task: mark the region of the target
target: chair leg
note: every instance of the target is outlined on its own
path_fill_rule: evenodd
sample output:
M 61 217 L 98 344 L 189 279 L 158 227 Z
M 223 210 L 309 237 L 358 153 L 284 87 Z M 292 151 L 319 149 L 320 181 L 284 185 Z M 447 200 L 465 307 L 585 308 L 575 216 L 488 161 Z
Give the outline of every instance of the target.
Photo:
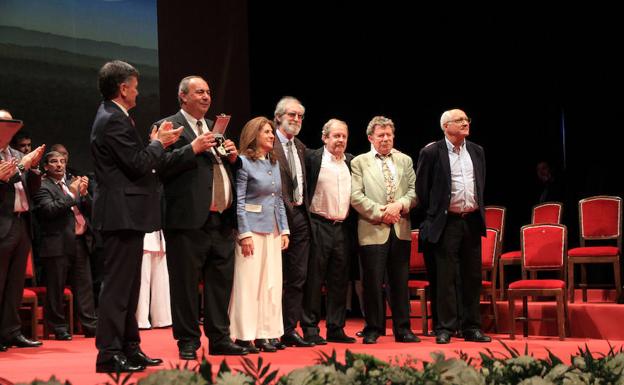
M 523 309 L 522 308 L 523 320 L 523 335 L 524 337 L 528 337 L 528 297 L 523 295 L 522 299 L 522 303 Z
M 563 292 L 561 292 L 556 295 L 557 319 L 558 332 L 560 341 L 565 339 L 565 324 L 564 297 Z
M 422 332 L 424 336 L 428 335 L 428 325 L 427 304 L 426 289 L 417 290 L 420 297 L 421 312 L 422 328 Z
M 580 265 L 581 271 L 581 278 L 582 298 L 582 302 L 587 302 L 587 267 L 585 263 L 584 263 Z
M 510 320 L 510 339 L 515 339 L 515 298 L 512 294 L 508 292 L 507 294 L 508 302 L 508 312 Z
M 490 295 L 492 309 L 494 320 L 494 327 L 495 333 L 499 333 L 498 318 L 498 314 L 496 300 L 495 288 L 492 289 L 491 296 Z
M 620 298 L 622 288 L 621 285 L 620 266 L 619 255 L 618 257 L 613 264 L 614 276 L 614 280 L 616 291 L 616 298 Z
M 564 295 L 563 305 L 564 303 L 564 311 L 565 331 L 565 336 L 571 336 L 571 330 L 570 323 L 569 310 L 567 298 L 566 299 Z
M 73 293 L 71 293 L 66 296 L 66 300 L 67 304 L 66 305 L 68 321 L 69 328 L 69 332 L 70 334 L 74 334 L 74 300 Z
M 505 266 L 503 263 L 499 263 L 499 288 L 500 286 L 499 293 L 499 297 L 501 300 L 505 300 L 506 296 L 505 295 L 505 280 L 504 271 Z
M 575 298 L 574 297 L 574 267 L 575 265 L 573 261 L 569 260 L 568 263 L 568 299 L 570 303 L 574 303 Z

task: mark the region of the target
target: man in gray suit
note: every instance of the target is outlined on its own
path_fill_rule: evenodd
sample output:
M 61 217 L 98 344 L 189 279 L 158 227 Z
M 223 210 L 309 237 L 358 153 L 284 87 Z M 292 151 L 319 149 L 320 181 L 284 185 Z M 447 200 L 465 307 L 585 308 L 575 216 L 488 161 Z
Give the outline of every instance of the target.
M 409 212 L 416 204 L 415 175 L 411 158 L 393 148 L 395 127 L 391 119 L 381 116 L 376 116 L 369 122 L 366 133 L 373 148 L 369 152 L 359 155 L 351 161 L 352 177 L 351 203 L 359 215 L 358 222 L 358 231 L 364 291 L 364 303 L 366 326 L 363 331 L 363 344 L 374 344 L 385 331 L 384 306 L 382 287 L 384 275 L 387 269 L 394 334 L 396 342 L 419 342 L 418 338 L 410 329 L 409 314 L 408 275 L 411 240 L 411 228 Z

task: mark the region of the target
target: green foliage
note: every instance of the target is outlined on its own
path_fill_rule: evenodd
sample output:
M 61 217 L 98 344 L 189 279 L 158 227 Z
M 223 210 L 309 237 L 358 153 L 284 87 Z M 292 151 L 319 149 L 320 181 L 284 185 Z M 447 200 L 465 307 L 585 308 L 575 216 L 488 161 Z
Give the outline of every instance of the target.
M 139 380 L 137 385 L 207 385 L 208 383 L 199 373 L 193 370 L 174 368 L 172 369 L 166 369 L 155 372 Z

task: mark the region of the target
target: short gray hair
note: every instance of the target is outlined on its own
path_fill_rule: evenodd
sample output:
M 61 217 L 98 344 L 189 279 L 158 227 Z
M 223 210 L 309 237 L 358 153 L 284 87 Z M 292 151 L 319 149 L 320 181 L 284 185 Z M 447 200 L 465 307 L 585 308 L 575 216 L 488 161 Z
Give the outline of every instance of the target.
M 332 118 L 326 122 L 322 128 L 322 137 L 327 137 L 331 131 L 331 130 L 334 126 L 335 125 L 340 124 L 344 125 L 348 132 L 348 128 L 347 123 L 341 120 Z
M 275 117 L 280 116 L 286 113 L 286 105 L 291 103 L 295 103 L 299 105 L 303 109 L 303 113 L 305 113 L 305 108 L 302 104 L 297 98 L 290 96 L 283 96 L 278 102 L 275 109 L 274 116 L 274 120 L 276 124 L 277 122 Z
M 395 132 L 395 128 L 394 124 L 392 120 L 383 116 L 374 116 L 368 124 L 366 132 L 367 136 L 368 136 L 372 135 L 376 126 L 382 126 L 380 127 L 390 126 L 392 129 L 393 134 Z
M 184 78 L 180 81 L 178 88 L 178 97 L 179 105 L 182 106 L 183 102 L 179 95 L 182 93 L 183 94 L 188 94 L 189 90 L 189 84 L 192 79 L 200 79 L 206 81 L 200 76 L 196 75 L 192 75 Z

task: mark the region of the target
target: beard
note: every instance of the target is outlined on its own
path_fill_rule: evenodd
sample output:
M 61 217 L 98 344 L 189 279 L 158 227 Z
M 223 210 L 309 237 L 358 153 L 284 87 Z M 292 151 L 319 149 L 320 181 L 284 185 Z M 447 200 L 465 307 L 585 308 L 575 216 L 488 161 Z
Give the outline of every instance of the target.
M 281 128 L 287 133 L 294 136 L 297 136 L 301 129 L 301 125 L 297 126 L 295 123 L 291 124 L 285 119 L 283 119 L 280 123 Z

